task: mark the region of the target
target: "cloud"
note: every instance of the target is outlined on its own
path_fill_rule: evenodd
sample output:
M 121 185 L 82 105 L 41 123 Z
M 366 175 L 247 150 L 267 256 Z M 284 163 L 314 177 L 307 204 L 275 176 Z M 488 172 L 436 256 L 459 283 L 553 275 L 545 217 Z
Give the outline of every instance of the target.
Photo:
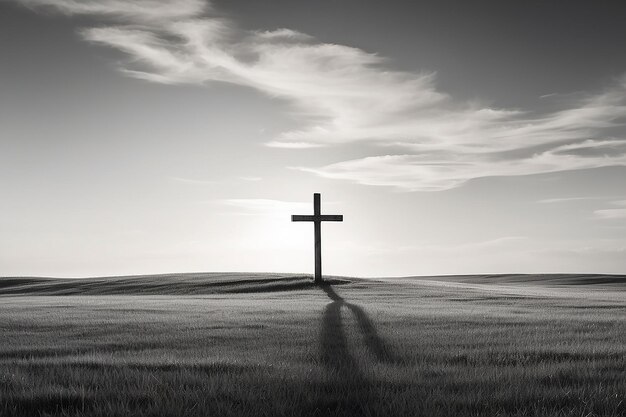
M 626 200 L 613 201 L 612 204 L 615 206 L 622 206 L 619 208 L 615 208 L 595 210 L 594 213 L 595 216 L 600 219 L 610 220 L 621 219 L 626 219 Z
M 16 0 L 26 7 L 37 9 L 46 9 L 56 11 L 68 15 L 102 15 L 132 20 L 139 19 L 139 20 L 158 21 L 172 19 L 192 17 L 203 13 L 207 8 L 207 3 L 202 0 L 179 0 L 175 1 L 155 0 Z
M 289 28 L 266 31 L 243 30 L 231 20 L 218 16 L 209 4 L 196 0 L 175 2 L 151 0 L 14 0 L 32 8 L 54 9 L 62 13 L 99 16 L 107 20 L 106 24 L 80 31 L 85 40 L 121 51 L 130 57 L 121 69 L 126 75 L 152 82 L 168 84 L 206 84 L 221 82 L 245 86 L 290 103 L 295 117 L 302 123 L 300 128 L 282 133 L 269 142 L 267 146 L 299 149 L 361 143 L 375 146 L 375 154 L 358 160 L 342 161 L 319 167 L 300 167 L 305 171 L 327 178 L 352 181 L 363 184 L 389 186 L 412 191 L 435 191 L 457 187 L 472 179 L 494 176 L 525 175 L 626 164 L 626 139 L 623 134 L 626 117 L 626 76 L 604 91 L 578 98 L 568 97 L 559 109 L 539 115 L 515 109 L 494 108 L 478 103 L 461 101 L 438 90 L 435 73 L 394 71 L 383 57 L 349 46 L 317 42 L 314 38 Z M 396 154 L 385 155 L 390 146 L 402 150 Z
M 626 165 L 626 142 L 616 141 L 594 141 L 590 140 L 577 144 L 563 145 L 524 157 L 513 159 L 495 159 L 487 155 L 465 155 L 461 153 L 440 155 L 434 154 L 413 154 L 377 156 L 341 162 L 318 168 L 295 168 L 303 171 L 311 172 L 326 178 L 350 180 L 363 185 L 390 186 L 409 191 L 438 191 L 457 187 L 471 179 L 498 176 L 516 176 L 618 165 Z M 578 149 L 601 148 L 606 147 L 608 143 L 612 144 L 619 143 L 625 150 L 615 155 L 597 155 L 582 157 L 575 154 Z
M 323 147 L 325 145 L 311 143 L 307 142 L 291 142 L 287 143 L 278 141 L 271 141 L 266 143 L 267 146 L 272 147 L 291 149 L 306 149 Z
M 626 219 L 626 209 L 604 209 L 602 210 L 597 210 L 593 213 L 599 218 L 604 219 Z
M 549 204 L 566 203 L 583 201 L 602 200 L 607 200 L 613 197 L 566 197 L 564 198 L 557 198 L 545 199 L 537 201 L 537 203 L 544 204 Z

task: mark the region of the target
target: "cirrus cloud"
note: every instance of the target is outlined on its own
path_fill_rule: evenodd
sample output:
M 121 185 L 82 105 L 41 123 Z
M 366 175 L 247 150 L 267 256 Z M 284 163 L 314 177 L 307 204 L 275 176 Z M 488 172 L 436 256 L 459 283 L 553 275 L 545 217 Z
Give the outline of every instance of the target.
M 159 0 L 17 0 L 20 4 L 33 9 L 47 9 L 69 15 L 102 15 L 131 20 L 139 20 L 156 21 L 190 17 L 203 13 L 207 8 L 209 4 L 202 0 L 178 0 L 174 2 Z
M 617 206 L 620 208 L 608 208 L 596 210 L 594 211 L 594 215 L 598 218 L 607 220 L 622 219 L 626 219 L 626 200 L 619 200 L 617 201 L 613 201 L 612 204 L 613 206 Z
M 348 180 L 365 185 L 390 186 L 409 191 L 438 191 L 457 187 L 471 179 L 498 176 L 517 176 L 619 165 L 626 165 L 626 141 L 613 140 L 601 141 L 588 140 L 581 143 L 557 146 L 545 151 L 514 159 L 494 158 L 490 155 L 465 155 L 461 153 L 451 154 L 410 154 L 377 156 L 336 163 L 319 168 L 295 168 L 303 171 L 310 172 L 327 178 Z M 582 151 L 597 150 L 616 147 L 615 154 L 610 153 L 599 155 L 582 157 L 576 154 Z
M 436 191 L 457 187 L 472 179 L 494 176 L 516 176 L 626 164 L 626 78 L 616 81 L 610 88 L 564 104 L 562 108 L 538 115 L 516 109 L 501 109 L 459 100 L 438 90 L 435 73 L 394 71 L 383 57 L 349 46 L 317 42 L 314 38 L 292 29 L 281 28 L 271 31 L 244 30 L 231 20 L 218 16 L 208 3 L 198 0 L 173 2 L 156 0 L 14 0 L 28 7 L 54 9 L 60 13 L 99 16 L 105 20 L 104 25 L 82 29 L 79 34 L 87 41 L 123 52 L 130 59 L 119 69 L 126 75 L 155 83 L 201 85 L 219 82 L 245 86 L 291 104 L 294 116 L 302 123 L 300 128 L 282 133 L 269 142 L 267 146 L 297 149 L 366 143 L 381 151 L 361 159 L 335 162 L 322 167 L 302 167 L 298 169 L 327 178 L 352 181 L 368 185 L 389 186 L 411 191 Z M 391 145 L 403 151 L 387 156 L 385 149 Z

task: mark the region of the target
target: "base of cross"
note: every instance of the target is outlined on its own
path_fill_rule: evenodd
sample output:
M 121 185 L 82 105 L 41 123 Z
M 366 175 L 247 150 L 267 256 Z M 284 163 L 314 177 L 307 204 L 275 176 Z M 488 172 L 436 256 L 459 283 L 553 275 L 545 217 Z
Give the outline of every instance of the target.
M 345 279 L 329 277 L 325 278 L 320 281 L 316 281 L 312 282 L 316 285 L 323 286 L 339 285 L 348 284 L 352 283 L 352 281 Z

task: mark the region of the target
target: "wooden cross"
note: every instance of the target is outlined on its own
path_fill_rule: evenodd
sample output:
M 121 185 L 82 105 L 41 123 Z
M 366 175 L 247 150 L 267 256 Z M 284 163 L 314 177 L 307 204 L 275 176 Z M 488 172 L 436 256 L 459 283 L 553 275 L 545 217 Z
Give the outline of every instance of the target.
M 292 221 L 295 222 L 309 221 L 314 223 L 314 230 L 315 238 L 314 236 L 315 260 L 315 283 L 319 284 L 323 282 L 322 277 L 321 254 L 321 221 L 332 221 L 343 222 L 343 215 L 321 215 L 321 211 L 320 207 L 321 203 L 321 197 L 319 193 L 314 193 L 314 215 L 292 215 Z

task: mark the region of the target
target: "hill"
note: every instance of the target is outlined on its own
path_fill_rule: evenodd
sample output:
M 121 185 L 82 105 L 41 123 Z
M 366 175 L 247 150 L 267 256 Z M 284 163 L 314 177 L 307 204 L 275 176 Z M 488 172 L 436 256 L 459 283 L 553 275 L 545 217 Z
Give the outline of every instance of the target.
M 309 288 L 314 286 L 311 277 L 303 274 L 239 273 L 186 273 L 184 274 L 170 274 L 104 277 L 73 279 L 69 278 L 23 277 L 0 278 L 0 295 L 121 295 L 180 295 L 265 292 L 295 290 Z M 339 283 L 350 282 L 341 279 L 333 279 L 331 283 Z
M 74 279 L 70 278 L 24 277 L 12 277 L 0 278 L 0 295 L 190 295 L 265 292 L 299 290 L 315 287 L 310 276 L 302 274 L 244 273 L 184 273 L 173 274 L 102 277 Z M 434 282 L 478 285 L 529 286 L 586 286 L 620 288 L 626 289 L 626 275 L 578 274 L 499 274 L 495 275 L 464 275 L 424 276 L 372 279 L 331 277 L 326 279 L 328 283 L 337 284 L 353 282 L 393 281 L 405 283 L 419 283 Z
M 600 274 L 563 274 L 494 274 L 472 275 L 449 275 L 427 276 L 419 276 L 400 278 L 403 280 L 422 280 L 467 284 L 494 285 L 528 285 L 551 286 L 583 286 L 626 287 L 626 275 Z

